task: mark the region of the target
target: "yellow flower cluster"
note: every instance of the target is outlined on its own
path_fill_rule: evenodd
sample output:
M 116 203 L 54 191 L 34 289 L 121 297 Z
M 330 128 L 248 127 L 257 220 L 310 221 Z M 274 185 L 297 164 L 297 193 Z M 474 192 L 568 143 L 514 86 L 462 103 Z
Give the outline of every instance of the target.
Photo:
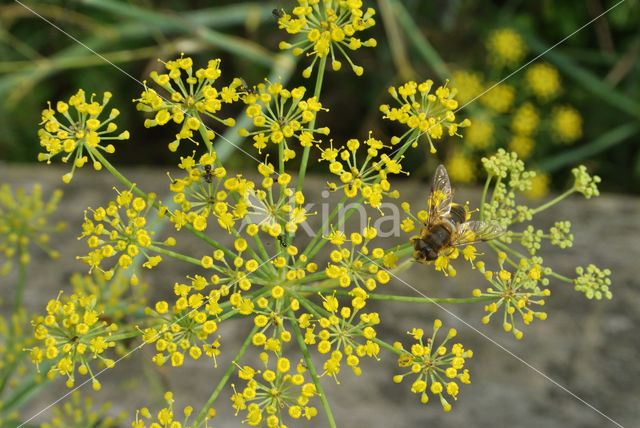
M 329 355 L 323 366 L 325 375 L 333 377 L 338 384 L 337 376 L 340 371 L 342 358 L 346 356 L 346 364 L 359 376 L 362 371 L 359 366 L 361 358 L 365 356 L 377 359 L 380 348 L 378 344 L 373 341 L 377 336 L 374 326 L 380 323 L 379 313 L 374 312 L 357 314 L 365 307 L 367 295 L 363 289 L 355 288 L 349 293 L 352 298 L 350 306 L 340 306 L 338 299 L 333 295 L 321 295 L 326 316 L 314 316 L 310 313 L 302 314 L 298 319 L 299 326 L 306 331 L 303 339 L 307 345 L 316 345 L 319 353 Z M 361 337 L 366 340 L 361 344 L 357 339 Z M 319 331 L 315 332 L 317 326 Z
M 403 173 L 401 166 L 402 156 L 390 157 L 381 151 L 388 147 L 381 141 L 370 136 L 362 143 L 356 139 L 350 139 L 342 149 L 335 149 L 332 144 L 327 148 L 321 149 L 320 161 L 328 161 L 330 172 L 339 177 L 341 183 L 328 182 L 331 192 L 342 188 L 346 197 L 354 198 L 360 195 L 371 207 L 379 208 L 382 202 L 383 197 L 397 198 L 400 194 L 395 190 L 391 190 L 389 175 Z M 357 154 L 359 149 L 366 150 L 367 155 L 365 159 L 359 161 Z
M 294 158 L 296 151 L 289 145 L 287 140 L 296 139 L 302 147 L 311 147 L 316 140 L 314 140 L 314 133 L 329 135 L 329 127 L 317 128 L 313 126 L 318 111 L 325 110 L 315 96 L 303 100 L 306 89 L 302 86 L 289 90 L 284 88 L 280 82 L 271 83 L 267 81 L 267 85 L 261 82 L 253 92 L 247 92 L 242 98 L 247 105 L 246 114 L 252 120 L 255 130 L 250 132 L 243 128 L 238 130 L 239 135 L 246 137 L 251 136 L 254 142 L 253 144 L 260 154 L 269 142 L 283 146 L 280 147 L 284 161 Z
M 164 63 L 167 73 L 160 74 L 154 71 L 150 75 L 154 82 L 167 92 L 168 96 L 161 96 L 153 88 L 146 88 L 137 101 L 137 110 L 154 114 L 153 118 L 145 121 L 145 128 L 165 125 L 170 121 L 181 125 L 181 129 L 169 146 L 170 151 L 176 151 L 180 144 L 181 140 L 193 140 L 194 131 L 199 131 L 208 142 L 216 136 L 213 132 L 205 128 L 203 116 L 211 118 L 227 126 L 234 126 L 236 121 L 232 118 L 221 118 L 220 113 L 223 103 L 229 104 L 239 100 L 243 84 L 241 80 L 236 77 L 229 86 L 218 89 L 212 85 L 221 76 L 220 59 L 209 60 L 206 68 L 193 69 L 193 60 L 189 57 L 182 57 L 178 59 Z
M 263 295 L 256 300 L 254 323 L 259 329 L 252 337 L 252 344 L 263 349 L 277 354 L 281 352 L 282 347 L 282 343 L 287 343 L 291 341 L 291 334 L 286 327 L 285 321 L 291 322 L 292 320 L 287 315 L 288 310 L 297 311 L 299 308 L 299 303 L 297 299 L 290 297 L 283 286 L 277 285 L 270 290 L 270 299 Z M 304 278 L 304 270 L 300 276 Z M 295 270 L 288 270 L 288 272 L 295 272 Z
M 376 39 L 371 38 L 363 42 L 355 36 L 357 32 L 363 31 L 375 25 L 374 17 L 375 12 L 372 8 L 362 11 L 362 0 L 339 1 L 331 0 L 298 0 L 299 6 L 295 7 L 291 14 L 283 12 L 278 21 L 280 29 L 284 29 L 290 34 L 304 34 L 305 37 L 292 43 L 282 41 L 279 45 L 279 49 L 292 49 L 292 53 L 297 56 L 303 53 L 314 57 L 311 65 L 303 71 L 303 77 L 309 78 L 318 58 L 326 58 L 330 56 L 332 69 L 336 71 L 341 69 L 342 63 L 336 58 L 337 53 L 341 53 L 347 61 L 356 75 L 361 76 L 364 68 L 353 63 L 346 50 L 354 51 L 363 46 L 368 47 L 376 47 Z
M 0 269 L 0 274 L 4 275 L 8 273 L 12 266 L 12 259 L 16 257 L 20 264 L 25 265 L 31 260 L 27 248 L 30 242 L 34 243 L 54 259 L 60 254 L 49 246 L 50 232 L 58 232 L 65 228 L 65 223 L 61 222 L 54 226 L 47 223 L 47 217 L 55 211 L 62 196 L 61 190 L 55 190 L 46 204 L 42 199 L 42 189 L 40 185 L 36 184 L 29 195 L 24 189 L 18 188 L 14 194 L 10 186 L 5 183 L 0 186 L 0 254 L 7 258 Z
M 41 125 L 45 126 L 38 130 L 41 145 L 47 152 L 38 154 L 38 160 L 50 163 L 52 158 L 64 151 L 62 161 L 66 163 L 74 154 L 72 170 L 61 178 L 66 184 L 71 180 L 76 167 L 80 168 L 86 164 L 90 157 L 96 170 L 102 169 L 102 164 L 97 158 L 100 150 L 109 153 L 114 153 L 116 148 L 111 144 L 104 146 L 100 144 L 106 140 L 124 140 L 129 139 L 129 131 L 124 131 L 116 135 L 111 135 L 118 129 L 113 120 L 121 113 L 116 109 L 111 109 L 108 119 L 100 120 L 99 118 L 112 96 L 111 92 L 105 92 L 101 103 L 94 101 L 95 94 L 92 94 L 87 103 L 84 90 L 80 89 L 77 93 L 69 98 L 68 102 L 58 101 L 54 110 L 49 102 L 49 107 L 43 110 Z M 56 118 L 56 113 L 63 116 L 67 123 L 63 123 Z
M 82 275 L 76 272 L 72 276 L 70 280 L 72 286 L 75 293 L 81 295 L 92 295 L 96 296 L 96 310 L 101 313 L 103 319 L 112 321 L 118 323 L 128 316 L 132 314 L 146 304 L 146 294 L 148 290 L 148 284 L 142 283 L 135 287 L 130 287 L 130 280 L 124 269 L 118 269 L 110 280 L 105 279 L 103 274 L 96 271 L 91 275 Z
M 85 213 L 85 220 L 82 226 L 83 231 L 81 237 L 86 237 L 88 246 L 92 249 L 87 256 L 78 257 L 85 263 L 91 265 L 91 271 L 95 268 L 104 273 L 106 279 L 110 279 L 118 267 L 126 270 L 133 266 L 135 271 L 133 260 L 138 254 L 142 254 L 146 259 L 142 266 L 151 269 L 161 261 L 161 256 L 151 256 L 149 252 L 154 245 L 175 246 L 175 239 L 170 237 L 162 242 L 152 240 L 153 231 L 147 231 L 153 225 L 147 223 L 146 216 L 155 198 L 155 194 L 149 194 L 147 200 L 140 197 L 134 197 L 132 191 L 127 190 L 119 193 L 115 201 L 111 201 L 107 208 L 99 207 L 95 210 L 91 209 L 92 214 L 91 218 Z M 105 270 L 100 267 L 103 260 L 117 255 L 120 254 L 117 263 L 113 266 Z M 136 286 L 139 281 L 135 273 L 131 278 L 131 284 Z M 119 211 L 124 208 L 126 214 L 122 217 Z M 160 215 L 164 215 L 165 208 L 160 208 Z
M 189 423 L 189 419 L 193 412 L 193 406 L 186 406 L 183 410 L 184 417 L 179 420 L 175 417 L 173 404 L 175 401 L 171 392 L 166 392 L 163 397 L 167 403 L 167 407 L 163 408 L 154 416 L 148 408 L 143 408 L 136 412 L 136 420 L 131 425 L 132 428 L 162 428 L 187 428 L 193 426 Z M 204 428 L 209 427 L 208 421 L 214 418 L 216 414 L 215 409 L 210 408 L 207 412 L 204 418 Z M 146 424 L 145 420 L 150 421 L 149 425 Z
M 504 268 L 506 253 L 500 252 L 498 257 L 500 269 L 495 272 L 486 269 L 483 262 L 477 262 L 478 269 L 493 286 L 483 292 L 479 289 L 474 289 L 473 293 L 474 297 L 487 296 L 496 296 L 500 299 L 485 306 L 485 311 L 489 313 L 481 319 L 484 324 L 489 323 L 492 315 L 502 308 L 504 312 L 503 327 L 506 332 L 511 331 L 518 340 L 522 338 L 523 332 L 515 327 L 514 314 L 519 313 L 525 325 L 529 325 L 534 317 L 544 321 L 547 316 L 546 312 L 532 310 L 533 305 L 543 306 L 545 304 L 544 297 L 550 296 L 550 289 L 542 288 L 537 284 L 548 285 L 548 279 L 542 277 L 550 273 L 550 269 L 541 267 L 542 259 L 535 257 L 530 260 L 521 259 L 517 269 L 512 273 Z
M 247 365 L 238 368 L 238 377 L 247 383 L 246 387 L 240 392 L 236 391 L 234 386 L 234 393 L 231 399 L 237 415 L 239 411 L 247 409 L 247 416 L 243 422 L 251 426 L 284 427 L 283 419 L 286 413 L 293 419 L 305 418 L 310 419 L 318 414 L 316 407 L 308 406 L 310 398 L 317 395 L 316 386 L 310 382 L 305 382 L 304 374 L 307 370 L 303 364 L 298 364 L 293 373 L 291 361 L 285 357 L 277 356 L 276 364 L 273 370 L 269 368 L 269 355 L 265 352 L 261 352 L 260 358 L 264 366 L 264 371 L 257 370 Z
M 32 329 L 26 311 L 22 307 L 9 316 L 0 315 L 0 356 L 0 370 L 3 374 L 4 390 L 5 395 L 0 403 L 0 426 L 10 425 L 9 419 L 17 419 L 17 413 L 10 410 L 11 403 L 8 399 L 10 393 L 16 393 L 19 388 L 24 388 L 25 384 L 32 383 L 36 385 L 44 381 L 43 376 L 39 374 L 31 375 L 33 367 L 25 357 L 25 349 L 29 349 L 35 345 L 36 340 L 31 333 Z
M 481 74 L 476 72 L 471 72 L 463 70 L 457 70 L 452 73 L 451 79 L 457 90 L 456 96 L 460 104 L 464 105 L 474 99 L 481 94 L 484 88 L 483 85 L 483 79 Z M 475 125 L 475 121 L 472 121 Z
M 492 120 L 492 116 L 488 114 L 478 114 L 473 117 L 471 125 L 466 129 L 464 140 L 466 144 L 474 148 L 481 150 L 487 149 L 493 145 L 495 126 Z
M 551 179 L 549 175 L 538 171 L 536 171 L 535 176 L 531 178 L 531 188 L 523 192 L 524 195 L 531 199 L 537 200 L 542 198 L 548 194 Z M 520 155 L 518 151 L 514 149 L 514 151 Z
M 170 212 L 170 220 L 179 231 L 186 224 L 192 225 L 195 230 L 200 232 L 205 230 L 208 226 L 207 218 L 213 214 L 218 220 L 220 227 L 228 230 L 235 225 L 236 221 L 244 217 L 249 204 L 247 200 L 249 190 L 255 185 L 239 176 L 228 178 L 226 169 L 220 166 L 214 167 L 217 155 L 213 152 L 202 155 L 197 163 L 193 156 L 181 157 L 181 161 L 178 166 L 186 172 L 185 177 L 172 180 L 170 189 L 174 194 L 173 201 L 180 207 Z M 239 197 L 232 207 L 226 200 L 230 194 Z
M 496 85 L 496 82 L 487 82 L 486 86 L 489 90 L 480 97 L 479 101 L 484 105 L 496 113 L 503 114 L 509 112 L 513 105 L 515 98 L 515 93 L 516 91 L 514 87 L 508 84 L 502 83 Z
M 217 319 L 222 310 L 218 302 L 221 297 L 229 295 L 229 288 L 224 285 L 205 294 L 199 292 L 212 285 L 219 283 L 220 279 L 217 275 L 213 275 L 210 282 L 197 274 L 192 280 L 190 285 L 176 283 L 173 288 L 177 298 L 171 307 L 167 301 L 157 301 L 154 309 L 146 307 L 145 314 L 151 317 L 156 326 L 145 329 L 143 336 L 145 343 L 155 343 L 155 347 L 158 352 L 152 359 L 159 367 L 169 360 L 172 366 L 183 366 L 185 354 L 195 360 L 199 359 L 203 354 L 214 359 L 220 352 L 219 336 L 213 341 L 209 337 L 217 331 L 218 327 Z
M 458 128 L 470 126 L 471 122 L 467 119 L 457 124 L 454 112 L 458 107 L 458 101 L 454 100 L 457 91 L 449 89 L 446 84 L 437 88 L 432 94 L 433 80 L 427 80 L 419 84 L 412 80 L 399 87 L 390 87 L 388 91 L 401 107 L 391 107 L 385 104 L 380 106 L 380 111 L 384 114 L 383 118 L 398 122 L 410 128 L 401 138 L 410 135 L 415 142 L 420 135 L 426 135 L 430 145 L 431 154 L 437 152 L 432 141 L 443 139 L 445 130 L 449 136 L 459 135 Z
M 512 68 L 518 65 L 523 60 L 527 53 L 527 47 L 521 35 L 511 28 L 506 27 L 492 31 L 489 36 L 486 43 L 489 54 L 490 61 L 500 67 L 506 66 Z
M 292 177 L 287 173 L 278 174 L 277 178 L 271 177 L 275 174 L 273 165 L 264 162 L 258 166 L 258 170 L 263 177 L 261 184 L 262 189 L 253 190 L 249 192 L 249 205 L 246 212 L 245 222 L 249 224 L 247 231 L 250 236 L 254 236 L 258 228 L 273 237 L 277 237 L 287 233 L 291 234 L 295 233 L 299 226 L 307 221 L 307 216 L 313 214 L 304 209 L 305 197 L 301 190 L 296 191 L 290 187 Z M 278 184 L 279 193 L 273 190 L 274 184 Z
M 571 144 L 582 137 L 582 118 L 579 112 L 574 108 L 568 105 L 563 105 L 555 108 L 552 112 L 552 120 L 551 127 L 557 139 L 566 144 Z
M 525 78 L 534 95 L 541 101 L 545 102 L 554 98 L 559 94 L 561 87 L 561 82 L 560 75 L 557 69 L 549 64 L 544 62 L 530 65 L 525 73 Z
M 416 378 L 411 387 L 412 392 L 420 395 L 421 402 L 426 404 L 429 400 L 428 391 L 439 398 L 445 412 L 451 411 L 451 405 L 443 395 L 444 391 L 456 401 L 459 391 L 459 387 L 456 379 L 462 383 L 469 384 L 470 380 L 468 369 L 464 369 L 465 360 L 474 356 L 471 350 L 465 350 L 460 343 L 456 343 L 449 349 L 444 345 L 457 334 L 456 329 L 450 329 L 446 337 L 439 345 L 435 345 L 435 336 L 443 323 L 437 318 L 434 323 L 434 327 L 432 336 L 423 341 L 424 330 L 415 328 L 408 333 L 415 341 L 407 351 L 400 342 L 394 342 L 393 347 L 399 352 L 398 367 L 410 369 L 406 372 L 393 377 L 394 382 L 400 383 L 408 376 Z
M 349 239 L 342 233 L 334 230 L 326 239 L 338 248 L 331 251 L 325 272 L 328 278 L 338 280 L 339 287 L 346 288 L 352 286 L 358 289 L 365 288 L 370 291 L 376 290 L 377 284 L 387 284 L 391 277 L 385 269 L 381 269 L 377 262 L 386 267 L 391 267 L 395 261 L 393 250 L 385 252 L 383 248 L 376 247 L 371 250 L 367 246 L 372 239 L 376 237 L 378 231 L 373 227 L 368 226 L 364 229 L 362 233 L 354 232 L 349 235 Z M 350 248 L 345 247 L 345 242 L 350 242 Z
M 511 129 L 515 135 L 528 137 L 535 133 L 540 121 L 540 118 L 533 104 L 526 102 L 517 107 L 512 120 Z
M 455 149 L 449 156 L 445 164 L 451 180 L 462 183 L 468 183 L 473 181 L 475 177 L 475 166 L 472 160 L 459 149 Z M 474 122 L 471 128 L 475 127 L 476 123 Z
M 58 428 L 79 427 L 108 428 L 118 428 L 122 425 L 127 416 L 125 412 L 122 412 L 115 417 L 108 414 L 111 408 L 111 402 L 105 402 L 100 408 L 96 409 L 93 403 L 93 398 L 88 395 L 84 396 L 77 390 L 71 394 L 71 400 L 59 407 L 55 405 L 52 409 L 53 416 L 50 422 L 46 422 L 39 426 L 42 428 Z
M 89 364 L 91 360 L 97 359 L 109 368 L 114 364 L 113 360 L 105 358 L 102 354 L 108 349 L 115 346 L 116 342 L 111 339 L 112 333 L 118 329 L 115 323 L 108 323 L 101 318 L 102 314 L 96 309 L 97 303 L 96 296 L 73 294 L 68 297 L 59 298 L 55 300 L 50 300 L 46 307 L 47 316 L 39 316 L 32 321 L 35 338 L 44 344 L 29 349 L 31 359 L 36 366 L 46 359 L 55 362 L 48 371 L 47 377 L 52 380 L 56 375 L 67 376 L 66 385 L 71 388 L 75 382 L 75 370 L 78 365 L 78 373 L 91 376 L 94 390 L 99 390 L 101 386 L 100 382 L 94 377 L 93 372 Z

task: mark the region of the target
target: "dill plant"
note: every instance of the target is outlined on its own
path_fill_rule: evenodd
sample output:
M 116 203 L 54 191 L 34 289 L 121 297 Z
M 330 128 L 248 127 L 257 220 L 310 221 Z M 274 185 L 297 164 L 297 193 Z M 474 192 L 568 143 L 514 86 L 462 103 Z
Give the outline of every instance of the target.
M 375 39 L 361 40 L 362 33 L 375 24 L 375 11 L 356 1 L 302 1 L 291 11 L 279 11 L 278 26 L 294 37 L 279 47 L 312 58 L 302 73 L 312 84 L 288 89 L 278 81 L 265 81 L 250 87 L 241 78 L 225 77 L 220 59 L 212 59 L 200 67 L 184 55 L 163 64 L 165 71 L 150 74 L 151 82 L 134 102 L 145 117 L 145 126 L 172 129 L 166 143 L 172 152 L 183 144 L 195 144 L 193 154 L 176 160 L 180 173 L 170 177 L 158 194 L 169 188 L 173 205 L 162 202 L 152 190 L 139 188 L 113 166 L 109 159 L 130 135 L 115 124 L 119 111 L 105 108 L 112 95 L 107 91 L 99 102 L 82 90 L 43 110 L 39 138 L 44 151 L 38 158 L 48 163 L 56 156 L 72 163 L 71 171 L 63 176 L 64 183 L 73 179 L 73 171 L 89 163 L 97 170 L 107 169 L 120 184 L 111 201 L 104 207 L 87 208 L 79 233 L 89 249 L 79 258 L 88 265 L 90 276 L 74 276 L 74 292 L 51 299 L 42 314 L 32 316 L 33 336 L 20 343 L 17 336 L 20 301 L 16 302 L 13 321 L 0 324 L 9 345 L 2 349 L 24 349 L 47 379 L 64 378 L 68 387 L 90 380 L 95 390 L 101 389 L 99 375 L 105 367 L 116 371 L 119 359 L 144 346 L 155 347 L 154 364 L 178 367 L 187 359 L 211 359 L 221 377 L 203 408 L 174 409 L 173 392 L 165 392 L 166 407 L 152 411 L 144 407 L 128 417 L 133 427 L 198 427 L 215 425 L 216 406 L 232 405 L 241 421 L 251 426 L 282 427 L 303 424 L 300 419 L 326 418 L 330 426 L 337 426 L 322 382 L 338 381 L 344 369 L 366 377 L 359 362 L 388 352 L 397 358 L 397 371 L 388 375 L 397 383 L 405 382 L 422 404 L 435 399 L 446 413 L 472 379 L 465 362 L 475 354 L 459 342 L 456 329 L 445 329 L 441 320 L 418 326 L 406 326 L 408 338 L 380 338 L 378 328 L 387 321 L 367 308 L 370 299 L 429 304 L 439 303 L 440 299 L 394 296 L 388 286 L 401 266 L 416 269 L 435 269 L 450 277 L 456 274 L 455 264 L 469 262 L 488 286 L 474 289 L 470 297 L 446 299 L 447 303 L 476 303 L 485 306 L 485 324 L 499 317 L 505 330 L 522 339 L 524 325 L 547 318 L 541 307 L 557 283 L 569 283 L 589 298 L 611 298 L 609 272 L 590 265 L 576 268 L 576 279 L 555 272 L 537 253 L 543 241 L 564 248 L 573 245 L 569 221 L 559 221 L 548 231 L 536 229 L 530 222 L 534 216 L 573 193 L 597 197 L 599 177 L 590 176 L 582 166 L 573 170 L 575 185 L 555 199 L 534 207 L 520 204 L 516 194 L 530 190 L 535 176 L 515 154 L 502 150 L 481 160 L 486 180 L 476 217 L 502 225 L 508 231 L 488 244 L 493 251 L 481 255 L 474 245 L 444 250 L 430 267 L 410 263 L 414 256 L 410 239 L 422 228 L 428 214 L 422 207 L 412 207 L 394 187 L 394 177 L 404 174 L 402 160 L 421 143 L 435 153 L 446 137 L 460 138 L 471 120 L 457 118 L 457 90 L 448 83 L 409 81 L 389 89 L 389 104 L 380 105 L 381 118 L 405 125 L 405 132 L 384 142 L 371 133 L 365 139 L 331 140 L 331 130 L 321 124 L 324 73 L 340 71 L 345 60 L 356 78 L 367 71 L 352 60 L 350 51 L 377 46 Z M 28 264 L 27 245 L 31 236 L 46 228 L 40 218 L 53 210 L 59 194 L 49 203 L 17 203 L 6 185 L 0 189 L 0 249 L 6 258 L 17 258 L 22 269 Z M 253 147 L 259 181 L 227 169 L 215 153 L 216 134 L 205 126 L 205 120 L 215 120 L 233 128 L 235 120 L 225 115 L 225 105 L 242 102 L 253 127 L 236 131 Z M 306 211 L 305 174 L 312 152 L 328 170 L 330 190 L 342 196 L 318 232 L 299 247 L 292 243 L 311 213 Z M 377 209 L 365 228 L 347 231 L 335 222 L 339 208 L 352 201 L 379 209 L 383 200 L 396 203 L 404 214 L 399 221 L 407 243 L 389 249 L 374 227 Z M 208 273 L 190 275 L 182 283 L 160 284 L 173 288 L 174 299 L 146 302 L 135 257 L 143 258 L 142 268 L 151 269 L 170 257 Z M 252 325 L 239 349 L 230 349 L 218 331 L 220 323 L 249 318 Z M 186 255 L 172 250 L 183 232 L 200 237 L 203 246 Z M 155 237 L 154 221 L 172 225 L 175 236 Z M 215 358 L 222 353 L 233 355 L 232 364 L 219 368 Z M 65 407 L 48 426 L 60 426 L 71 411 Z M 246 353 L 258 353 L 260 363 L 256 366 L 247 362 Z M 261 152 L 272 145 L 278 153 L 273 160 Z M 220 237 L 233 236 L 232 246 L 222 245 Z M 2 414 L 3 420 L 19 418 L 15 413 Z M 329 260 L 318 256 L 323 248 Z M 96 415 L 87 411 L 87 422 Z

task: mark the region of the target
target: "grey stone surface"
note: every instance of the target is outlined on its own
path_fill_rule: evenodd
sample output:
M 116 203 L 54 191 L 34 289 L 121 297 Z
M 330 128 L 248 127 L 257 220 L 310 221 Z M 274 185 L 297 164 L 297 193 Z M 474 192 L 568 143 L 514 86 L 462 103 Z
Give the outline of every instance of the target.
M 482 305 L 442 305 L 370 302 L 371 310 L 379 310 L 383 323 L 378 336 L 386 340 L 406 340 L 406 331 L 418 326 L 430 330 L 435 317 L 442 319 L 446 327 L 458 328 L 458 340 L 475 352 L 469 363 L 472 384 L 463 386 L 451 413 L 445 414 L 436 399 L 423 406 L 411 391 L 409 383 L 394 385 L 395 357 L 382 351 L 380 361 L 362 360 L 363 376 L 355 377 L 349 369 L 343 369 L 340 386 L 330 379 L 322 378 L 339 427 L 509 426 L 530 427 L 592 427 L 617 426 L 603 414 L 624 426 L 640 426 L 640 337 L 638 333 L 640 294 L 637 265 L 640 252 L 640 199 L 607 194 L 589 202 L 577 196 L 537 217 L 536 225 L 547 227 L 560 218 L 572 220 L 575 245 L 564 251 L 547 245 L 540 253 L 548 264 L 561 273 L 573 276 L 573 267 L 590 263 L 613 269 L 612 301 L 589 301 L 566 284 L 555 282 L 546 309 L 550 317 L 524 328 L 524 338 L 518 341 L 495 321 L 486 326 L 479 322 L 484 313 Z M 53 246 L 62 252 L 60 260 L 51 260 L 34 250 L 24 302 L 30 312 L 43 311 L 45 302 L 56 296 L 59 289 L 69 290 L 68 279 L 73 271 L 86 272 L 86 267 L 74 259 L 87 251 L 85 241 L 77 241 L 84 207 L 101 205 L 113 198 L 112 186 L 118 185 L 108 173 L 80 170 L 69 186 L 59 180 L 66 169 L 55 166 L 21 166 L 0 164 L 0 181 L 30 188 L 35 181 L 42 183 L 46 195 L 59 186 L 65 194 L 55 219 L 65 219 L 69 230 L 55 238 Z M 144 407 L 160 409 L 164 387 L 174 391 L 179 409 L 188 403 L 197 408 L 206 401 L 250 326 L 243 320 L 223 322 L 220 331 L 224 348 L 216 370 L 209 361 L 187 362 L 182 368 L 158 370 L 148 361 L 154 351 L 149 346 L 102 375 L 103 390 L 95 393 L 88 385 L 82 391 L 93 396 L 96 402 L 113 401 L 112 413 Z M 431 267 L 415 264 L 401 274 L 402 279 L 431 297 L 463 297 L 485 284 L 479 274 L 458 262 L 458 276 L 447 279 Z M 173 283 L 194 272 L 190 266 L 165 261 L 144 278 L 151 285 L 149 298 L 153 301 L 170 295 Z M 162 199 L 168 192 L 165 170 L 144 168 L 125 168 L 124 173 L 146 191 L 156 191 Z M 52 383 L 20 412 L 25 418 L 34 414 L 68 391 L 61 382 Z M 229 399 L 231 388 L 226 388 L 215 407 L 218 411 L 214 427 L 240 426 L 240 418 L 234 418 Z M 403 196 L 414 205 L 424 204 L 429 185 L 403 180 L 397 184 Z M 308 177 L 307 201 L 323 201 L 324 178 Z M 0 277 L 2 300 L 10 302 L 15 276 Z M 390 292 L 409 295 L 416 294 L 400 281 L 392 280 L 387 286 Z M 327 427 L 318 400 L 319 416 L 310 422 L 300 422 L 289 426 Z M 458 189 L 456 200 L 478 200 L 479 189 Z M 180 233 L 179 246 L 187 251 L 198 244 Z M 44 422 L 51 413 L 46 410 L 33 421 Z M 389 247 L 404 241 L 388 238 Z M 311 217 L 312 225 L 320 219 Z

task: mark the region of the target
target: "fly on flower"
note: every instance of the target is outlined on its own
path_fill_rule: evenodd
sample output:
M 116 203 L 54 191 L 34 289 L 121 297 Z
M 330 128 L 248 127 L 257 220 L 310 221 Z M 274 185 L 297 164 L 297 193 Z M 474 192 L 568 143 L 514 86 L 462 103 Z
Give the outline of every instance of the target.
M 414 256 L 416 261 L 425 264 L 436 259 L 440 253 L 449 248 L 497 238 L 505 232 L 504 228 L 498 224 L 481 221 L 467 221 L 467 210 L 465 206 L 452 203 L 453 193 L 446 169 L 443 165 L 439 165 L 436 170 L 428 201 L 428 217 L 419 237 L 414 237 L 411 241 L 415 249 Z

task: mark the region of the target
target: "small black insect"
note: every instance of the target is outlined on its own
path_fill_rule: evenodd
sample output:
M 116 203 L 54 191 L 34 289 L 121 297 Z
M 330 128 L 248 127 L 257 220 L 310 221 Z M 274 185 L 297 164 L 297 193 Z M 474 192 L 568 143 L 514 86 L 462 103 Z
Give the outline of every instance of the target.
M 211 165 L 207 164 L 208 165 L 204 165 L 204 172 L 203 176 L 204 180 L 208 183 L 211 183 L 213 180 L 212 169 Z
M 277 18 L 282 18 L 284 15 L 282 11 L 274 8 L 272 11 L 272 14 Z
M 244 79 L 240 78 L 241 82 L 242 82 L 242 86 L 240 87 L 241 91 L 247 94 L 257 95 L 257 91 L 255 88 L 256 87 L 249 87 Z
M 277 237 L 282 247 L 287 247 L 287 243 L 285 237 L 282 235 L 281 235 Z

